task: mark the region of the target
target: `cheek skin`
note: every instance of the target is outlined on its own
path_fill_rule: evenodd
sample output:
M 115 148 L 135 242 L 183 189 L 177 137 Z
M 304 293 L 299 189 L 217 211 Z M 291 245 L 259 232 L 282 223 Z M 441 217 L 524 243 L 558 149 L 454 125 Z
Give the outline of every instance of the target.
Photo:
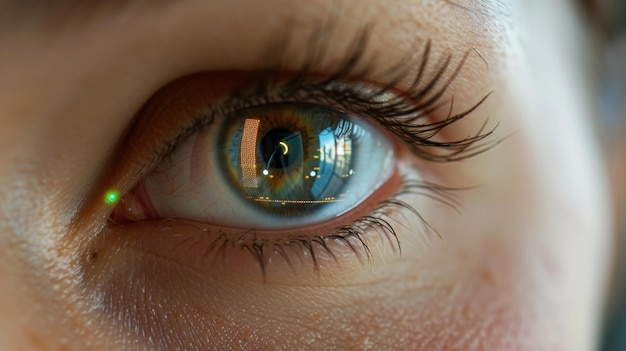
M 414 349 L 426 350 L 586 350 L 585 331 L 576 337 L 570 336 L 570 311 L 582 307 L 569 291 L 564 270 L 570 263 L 569 259 L 561 254 L 562 246 L 556 247 L 531 235 L 548 236 L 552 234 L 541 228 L 533 232 L 533 226 L 513 222 L 509 233 L 484 233 L 481 239 L 463 239 L 432 250 L 417 261 L 406 264 L 404 271 L 395 271 L 393 276 L 402 277 L 386 285 L 390 290 L 368 290 L 356 304 L 368 307 L 352 312 L 347 324 L 356 326 L 350 330 L 370 331 L 368 338 L 382 345 L 420 345 Z M 537 220 L 548 226 L 550 220 L 536 216 Z M 509 234 L 522 239 L 508 239 Z
M 42 242 L 24 242 L 24 232 L 41 237 L 54 233 L 59 229 L 52 226 L 25 225 L 22 231 L 16 231 L 5 224 L 15 225 L 17 221 L 15 217 L 6 217 L 0 214 L 0 237 L 3 241 L 1 246 L 4 251 L 0 256 L 0 350 L 29 350 L 48 351 L 84 349 L 85 342 L 84 335 L 93 336 L 88 342 L 92 349 L 110 349 L 110 344 L 97 338 L 103 330 L 92 329 L 89 317 L 82 304 L 77 302 L 82 300 L 68 283 L 75 279 L 71 272 L 66 270 L 66 260 L 59 255 L 59 251 L 45 247 Z M 32 207 L 32 211 L 37 213 L 38 208 Z M 11 193 L 0 191 L 2 195 Z M 43 266 L 49 271 L 42 271 Z M 40 256 L 45 252 L 45 258 Z
M 260 285 L 244 279 L 214 277 L 154 256 L 131 251 L 119 251 L 108 256 L 104 254 L 96 259 L 121 260 L 129 264 L 107 272 L 117 265 L 101 265 L 92 281 L 90 291 L 96 291 L 101 313 L 110 316 L 125 316 L 124 327 L 137 331 L 136 335 L 152 335 L 151 339 L 140 341 L 168 348 L 192 344 L 200 348 L 223 347 L 234 345 L 270 348 L 280 345 L 290 345 L 294 348 L 306 347 L 351 349 L 376 348 L 396 348 L 400 345 L 408 345 L 417 350 L 544 350 L 565 350 L 555 333 L 551 306 L 543 305 L 528 270 L 524 251 L 503 241 L 493 240 L 465 246 L 436 247 L 420 261 L 411 261 L 389 266 L 392 272 L 371 272 L 380 279 L 365 284 L 316 286 L 286 285 Z

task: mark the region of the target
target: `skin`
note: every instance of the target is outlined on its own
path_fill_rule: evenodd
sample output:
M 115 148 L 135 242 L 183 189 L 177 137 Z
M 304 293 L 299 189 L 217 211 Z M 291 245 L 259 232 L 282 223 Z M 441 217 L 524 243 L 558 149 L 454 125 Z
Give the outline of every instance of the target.
M 61 20 L 23 8 L 1 29 L 0 78 L 0 254 L 0 350 L 163 349 L 393 349 L 444 350 L 591 350 L 596 345 L 607 274 L 611 227 L 604 179 L 589 121 L 592 112 L 584 66 L 582 29 L 567 1 L 532 1 L 522 4 L 469 1 L 460 6 L 433 0 L 388 2 L 316 0 L 305 5 L 282 0 L 213 2 L 191 0 L 169 3 L 133 4 L 120 11 L 104 6 L 92 14 Z M 283 264 L 269 265 L 265 281 L 250 256 L 231 256 L 225 268 L 186 261 L 172 251 L 173 240 L 145 225 L 114 228 L 106 224 L 112 209 L 100 200 L 104 190 L 112 184 L 126 191 L 138 180 L 131 175 L 146 159 L 127 161 L 131 156 L 112 158 L 116 150 L 143 155 L 124 137 L 138 110 L 159 89 L 175 79 L 196 72 L 250 71 L 262 68 L 259 58 L 278 31 L 293 28 L 286 69 L 296 69 L 312 29 L 330 18 L 335 20 L 328 58 L 336 61 L 364 23 L 374 24 L 366 55 L 377 53 L 375 64 L 382 71 L 431 39 L 433 58 L 472 51 L 464 68 L 445 95 L 460 112 L 492 93 L 475 114 L 446 130 L 440 138 L 452 140 L 475 134 L 483 123 L 497 129 L 491 140 L 505 140 L 485 153 L 460 162 L 432 163 L 407 152 L 399 142 L 398 167 L 442 185 L 473 188 L 454 193 L 462 206 L 460 212 L 418 196 L 408 199 L 441 235 L 428 234 L 414 217 L 397 228 L 402 254 L 372 238 L 372 263 L 361 263 L 348 252 L 339 252 L 340 264 L 323 263 L 318 271 L 303 263 L 292 272 Z M 225 94 L 229 91 L 214 78 L 206 81 L 207 96 Z M 392 183 L 370 201 L 380 201 L 394 191 Z M 408 88 L 411 73 L 397 87 Z M 384 76 L 371 77 L 384 85 Z

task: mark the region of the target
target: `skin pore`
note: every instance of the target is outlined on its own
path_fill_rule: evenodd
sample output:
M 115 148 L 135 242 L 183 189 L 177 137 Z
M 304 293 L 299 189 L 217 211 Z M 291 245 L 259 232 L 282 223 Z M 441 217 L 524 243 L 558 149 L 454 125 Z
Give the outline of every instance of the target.
M 111 5 L 75 10 L 5 5 L 16 13 L 0 28 L 0 119 L 0 274 L 0 350 L 115 349 L 393 349 L 442 350 L 590 350 L 595 346 L 603 301 L 610 235 L 608 202 L 590 124 L 591 108 L 583 68 L 581 26 L 567 1 L 528 1 L 524 2 L 413 0 L 391 2 L 318 0 L 312 2 L 236 0 L 227 2 L 189 1 L 135 2 L 118 9 Z M 114 207 L 101 200 L 108 189 L 119 189 L 123 198 L 149 173 L 157 149 L 204 105 L 219 104 L 246 80 L 237 74 L 266 70 L 268 48 L 282 48 L 280 72 L 296 72 L 303 67 L 315 29 L 330 28 L 324 56 L 308 72 L 332 76 L 366 25 L 371 28 L 362 56 L 372 69 L 360 80 L 406 92 L 420 70 L 420 56 L 430 41 L 429 58 L 424 77 L 433 77 L 448 55 L 452 63 L 437 86 L 443 86 L 466 53 L 467 60 L 442 96 L 443 105 L 428 116 L 435 121 L 445 120 L 450 109 L 456 113 L 466 111 L 488 96 L 470 115 L 444 129 L 434 140 L 455 141 L 494 129 L 485 142 L 501 142 L 485 152 L 458 162 L 431 162 L 410 152 L 407 143 L 386 132 L 396 149 L 397 176 L 351 215 L 337 218 L 332 226 L 347 225 L 399 191 L 402 175 L 452 188 L 460 212 L 435 200 L 413 194 L 404 198 L 435 230 L 430 230 L 415 216 L 401 210 L 390 213 L 401 251 L 388 244 L 385 236 L 369 235 L 370 260 L 361 260 L 345 245 L 325 255 L 318 247 L 319 265 L 311 264 L 310 256 L 290 266 L 272 254 L 262 275 L 257 260 L 245 250 L 231 249 L 221 265 L 193 256 L 193 246 L 181 251 L 181 234 L 202 248 L 208 232 L 176 222 L 148 221 L 116 226 L 109 220 Z M 192 89 L 176 89 L 156 104 L 150 97 L 179 78 L 208 71 Z M 404 62 L 406 76 L 397 82 L 386 71 Z M 265 231 L 258 236 L 273 239 L 282 233 Z M 312 228 L 299 228 L 303 236 L 313 237 Z M 314 228 L 321 233 L 331 229 L 328 223 Z

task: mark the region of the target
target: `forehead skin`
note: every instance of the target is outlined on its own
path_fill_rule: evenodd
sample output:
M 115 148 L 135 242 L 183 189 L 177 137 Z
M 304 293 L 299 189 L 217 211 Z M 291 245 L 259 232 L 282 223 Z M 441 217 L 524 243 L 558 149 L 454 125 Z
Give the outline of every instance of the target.
M 276 34 L 290 27 L 291 56 L 297 63 L 311 28 L 329 23 L 334 26 L 333 45 L 344 48 L 365 24 L 373 27 L 368 53 L 376 53 L 377 62 L 396 63 L 408 52 L 432 40 L 434 57 L 472 51 L 471 59 L 448 93 L 462 106 L 469 106 L 490 91 L 495 92 L 482 109 L 484 115 L 500 122 L 499 132 L 513 137 L 481 157 L 457 166 L 441 165 L 441 172 L 462 169 L 450 179 L 468 178 L 470 184 L 491 184 L 477 196 L 465 198 L 463 219 L 434 218 L 433 224 L 443 231 L 464 233 L 414 258 L 410 246 L 402 259 L 388 261 L 389 270 L 402 273 L 388 279 L 395 288 L 373 284 L 371 289 L 349 289 L 368 308 L 331 321 L 347 323 L 339 328 L 344 348 L 365 349 L 373 345 L 430 350 L 589 350 L 594 346 L 604 284 L 605 256 L 609 230 L 605 197 L 587 121 L 590 111 L 575 54 L 578 43 L 562 33 L 575 33 L 576 26 L 567 1 L 524 2 L 412 0 L 391 2 L 318 0 L 305 3 L 279 0 L 189 1 L 129 2 L 118 8 L 104 3 L 90 8 L 75 8 L 71 1 L 54 8 L 19 2 L 0 4 L 0 13 L 6 14 L 0 38 L 0 162 L 0 338 L 0 349 L 89 349 L 121 347 L 138 348 L 137 340 L 114 334 L 100 325 L 75 283 L 77 277 L 68 228 L 75 221 L 134 114 L 156 89 L 176 78 L 199 71 L 224 70 L 252 70 L 260 68 L 259 57 Z M 311 334 L 293 336 L 293 345 L 302 345 Z M 466 123 L 467 130 L 474 130 L 483 120 Z

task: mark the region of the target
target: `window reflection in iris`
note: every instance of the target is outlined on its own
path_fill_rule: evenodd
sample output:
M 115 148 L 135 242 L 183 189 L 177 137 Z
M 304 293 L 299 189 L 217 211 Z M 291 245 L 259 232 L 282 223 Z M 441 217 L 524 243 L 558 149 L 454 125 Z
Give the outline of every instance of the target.
M 279 213 L 287 211 L 291 214 L 308 213 L 328 203 L 341 202 L 350 194 L 352 184 L 348 185 L 357 173 L 356 168 L 364 165 L 367 150 L 373 146 L 363 141 L 364 137 L 370 134 L 368 130 L 350 121 L 344 113 L 327 107 L 305 104 L 288 104 L 284 103 L 248 109 L 226 122 L 223 140 L 218 144 L 229 145 L 228 150 L 225 154 L 224 169 L 243 196 L 257 206 L 273 213 Z M 366 153 L 353 154 L 353 149 L 360 147 Z M 382 149 L 390 147 L 386 143 Z

